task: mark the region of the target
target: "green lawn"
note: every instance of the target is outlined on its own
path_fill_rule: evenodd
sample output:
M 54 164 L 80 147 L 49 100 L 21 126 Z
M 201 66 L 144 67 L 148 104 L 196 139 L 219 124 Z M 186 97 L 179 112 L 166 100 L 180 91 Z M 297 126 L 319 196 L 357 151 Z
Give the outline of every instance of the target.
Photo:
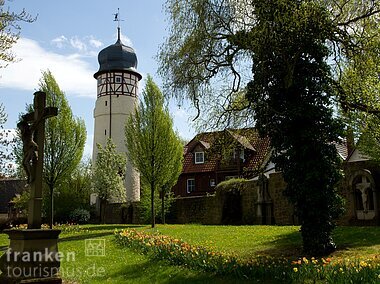
M 158 225 L 155 231 L 181 239 L 192 244 L 196 244 L 205 246 L 229 253 L 235 253 L 241 256 L 246 257 L 261 255 L 267 255 L 276 257 L 280 256 L 292 258 L 302 257 L 301 235 L 299 226 L 211 226 L 189 225 Z M 338 249 L 332 256 L 339 256 L 349 258 L 361 257 L 362 258 L 369 258 L 380 254 L 380 227 L 348 227 L 338 227 L 334 232 L 334 240 Z M 152 229 L 143 226 L 143 230 L 152 231 Z
M 241 279 L 228 279 L 216 278 L 212 275 L 201 272 L 189 270 L 183 267 L 172 266 L 160 261 L 154 261 L 145 256 L 119 246 L 114 243 L 113 229 L 134 228 L 140 230 L 153 231 L 147 226 L 109 225 L 87 225 L 85 226 L 75 226 L 68 229 L 64 227 L 60 237 L 59 250 L 66 255 L 70 252 L 75 252 L 75 259 L 63 260 L 61 266 L 63 279 L 68 283 L 203 283 L 241 283 Z M 296 258 L 302 255 L 301 251 L 299 227 L 292 226 L 219 226 L 183 225 L 159 225 L 155 231 L 175 237 L 180 238 L 189 243 L 207 246 L 214 250 L 237 254 L 244 257 L 261 255 L 282 256 Z M 372 257 L 380 252 L 380 227 L 339 227 L 334 234 L 338 249 L 334 256 L 352 259 L 356 257 L 366 258 Z M 85 256 L 86 239 L 104 240 L 105 246 L 105 256 Z M 4 250 L 8 245 L 7 235 L 0 234 L 0 248 Z

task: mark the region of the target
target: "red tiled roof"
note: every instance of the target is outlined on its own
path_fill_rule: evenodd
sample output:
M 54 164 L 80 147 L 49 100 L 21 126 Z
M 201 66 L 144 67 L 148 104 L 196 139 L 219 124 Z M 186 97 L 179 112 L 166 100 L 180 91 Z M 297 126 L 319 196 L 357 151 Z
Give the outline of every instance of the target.
M 243 129 L 201 133 L 195 136 L 185 147 L 185 152 L 184 156 L 183 169 L 182 173 L 196 173 L 217 171 L 220 158 L 216 154 L 223 143 L 231 145 L 231 143 L 237 143 L 250 151 L 250 154 L 241 166 L 250 170 L 255 170 L 261 167 L 270 151 L 270 142 L 268 137 L 260 137 L 256 129 L 252 128 L 247 128 Z M 198 145 L 204 148 L 206 153 L 205 158 L 205 163 L 201 164 L 195 164 L 193 151 Z M 212 153 L 206 152 L 209 148 Z

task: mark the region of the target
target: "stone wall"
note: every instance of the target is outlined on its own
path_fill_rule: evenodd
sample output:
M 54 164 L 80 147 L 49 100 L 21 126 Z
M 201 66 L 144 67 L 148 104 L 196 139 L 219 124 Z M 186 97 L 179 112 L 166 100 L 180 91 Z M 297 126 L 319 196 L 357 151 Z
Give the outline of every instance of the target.
M 265 219 L 267 224 L 270 224 L 272 219 L 271 213 L 272 211 L 271 202 L 265 201 L 268 216 L 264 219 L 258 212 L 258 197 L 259 185 L 258 181 L 247 181 L 239 191 L 240 192 L 230 192 L 226 191 L 222 193 L 217 191 L 217 193 L 213 195 L 196 197 L 189 197 L 177 198 L 174 203 L 171 214 L 173 217 L 169 222 L 178 223 L 190 223 L 213 224 L 229 224 L 233 220 L 235 224 L 263 224 L 263 220 Z M 240 215 L 230 217 L 232 218 L 227 221 L 223 213 L 232 208 L 226 208 L 226 206 L 241 206 L 234 213 Z M 226 200 L 235 194 L 240 204 L 229 204 Z
M 178 223 L 189 223 L 212 224 L 221 224 L 222 216 L 222 208 L 220 205 L 220 199 L 213 195 L 208 196 L 196 197 L 189 197 L 177 198 L 174 203 L 172 210 L 173 210 L 172 215 L 174 215 L 174 220 L 171 222 Z
M 137 224 L 141 223 L 139 217 L 139 202 L 133 202 L 131 203 L 110 203 L 105 205 L 105 207 L 104 211 L 106 223 L 111 224 Z
M 294 225 L 298 223 L 297 219 L 294 215 L 294 207 L 292 206 L 284 195 L 284 191 L 286 187 L 286 184 L 280 172 L 269 174 L 268 187 L 269 194 L 273 204 L 273 209 L 274 223 L 278 225 Z

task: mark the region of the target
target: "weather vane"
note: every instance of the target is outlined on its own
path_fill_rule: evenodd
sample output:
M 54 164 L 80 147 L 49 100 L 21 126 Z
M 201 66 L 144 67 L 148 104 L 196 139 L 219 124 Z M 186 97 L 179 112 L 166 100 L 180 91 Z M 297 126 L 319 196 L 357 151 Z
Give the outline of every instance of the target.
M 117 21 L 118 23 L 118 28 L 120 28 L 120 22 L 125 20 L 120 19 L 119 15 L 120 15 L 119 7 L 117 13 L 113 14 L 114 16 L 114 21 Z
M 118 23 L 118 40 L 120 40 L 120 22 L 124 20 L 121 20 L 119 16 L 120 12 L 119 13 L 119 9 L 118 7 L 117 13 L 113 14 L 114 16 L 114 21 L 117 21 Z

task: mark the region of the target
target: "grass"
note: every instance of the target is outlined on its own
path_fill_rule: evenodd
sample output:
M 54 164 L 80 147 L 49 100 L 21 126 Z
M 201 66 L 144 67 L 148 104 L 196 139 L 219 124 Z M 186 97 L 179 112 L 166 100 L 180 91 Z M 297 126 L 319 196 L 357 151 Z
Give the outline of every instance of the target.
M 298 226 L 202 226 L 201 225 L 158 225 L 156 229 L 144 228 L 140 228 L 149 232 L 156 231 L 165 235 L 169 235 L 183 240 L 189 243 L 204 246 L 217 251 L 236 254 L 243 257 L 248 257 L 260 255 L 292 257 L 301 255 L 301 237 Z
M 159 225 L 153 231 L 157 231 L 163 234 L 179 238 L 189 243 L 205 246 L 220 251 L 237 254 L 240 256 L 248 258 L 253 256 L 262 255 L 277 257 L 298 258 L 303 256 L 301 243 L 302 243 L 301 235 L 299 231 L 300 226 L 211 226 L 189 225 Z M 334 232 L 333 237 L 338 249 L 331 256 L 350 258 L 371 258 L 380 253 L 380 227 L 353 227 L 343 226 L 337 228 Z M 152 232 L 152 229 L 143 226 L 141 229 Z
M 162 283 L 235 283 L 235 279 L 222 279 L 209 274 L 191 270 L 184 268 L 180 269 L 161 261 L 154 261 L 143 255 L 121 247 L 114 242 L 114 229 L 135 228 L 139 226 L 117 225 L 86 225 L 82 226 L 61 227 L 62 231 L 59 243 L 59 251 L 65 255 L 69 252 L 75 252 L 75 260 L 63 258 L 61 262 L 61 271 L 64 282 L 72 284 L 77 283 L 85 284 L 90 283 Z M 87 239 L 104 240 L 105 244 L 105 256 L 86 256 L 85 251 L 85 244 Z M 4 234 L 0 234 L 0 249 L 5 250 L 9 244 L 8 236 Z
M 63 279 L 68 283 L 211 283 L 241 283 L 241 279 L 228 278 L 224 279 L 202 272 L 189 270 L 183 267 L 173 266 L 161 261 L 154 261 L 146 256 L 119 246 L 115 243 L 113 234 L 115 229 L 134 228 L 149 232 L 153 230 L 146 226 L 110 225 L 87 225 L 83 226 L 64 226 L 60 235 L 59 250 L 64 253 L 75 252 L 75 261 L 63 259 L 61 264 Z M 245 258 L 261 255 L 277 257 L 284 256 L 290 258 L 297 258 L 302 256 L 301 247 L 301 239 L 298 226 L 220 226 L 184 225 L 159 225 L 154 231 L 177 238 L 181 239 L 191 244 L 206 246 L 213 250 L 236 254 Z M 380 251 L 380 227 L 338 227 L 333 234 L 339 249 L 331 256 L 348 259 L 365 258 L 371 258 Z M 85 243 L 87 239 L 104 240 L 106 256 L 85 256 Z M 5 250 L 8 245 L 7 235 L 0 233 L 0 248 Z

